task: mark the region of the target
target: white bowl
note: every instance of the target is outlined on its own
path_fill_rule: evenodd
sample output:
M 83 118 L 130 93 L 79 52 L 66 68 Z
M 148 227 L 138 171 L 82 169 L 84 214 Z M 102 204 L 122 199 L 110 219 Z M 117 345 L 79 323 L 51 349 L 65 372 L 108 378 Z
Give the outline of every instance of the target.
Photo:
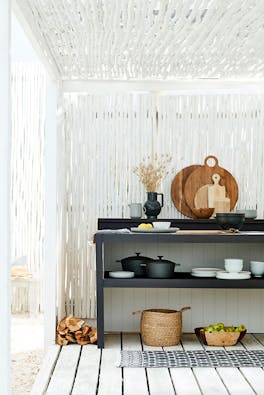
M 254 219 L 257 217 L 257 210 L 255 209 L 246 209 L 242 210 L 236 210 L 236 213 L 240 213 L 245 214 L 245 218 Z
M 226 271 L 230 273 L 237 273 L 241 271 L 242 271 L 243 265 L 243 260 L 241 259 L 227 258 L 229 259 L 225 259 L 225 265 L 224 263 L 225 269 Z
M 252 273 L 254 277 L 262 277 L 264 274 L 264 262 L 256 261 L 251 261 L 250 263 L 250 267 L 251 273 Z
M 157 229 L 169 229 L 171 225 L 171 222 L 165 221 L 161 221 L 157 222 L 152 222 L 154 228 Z

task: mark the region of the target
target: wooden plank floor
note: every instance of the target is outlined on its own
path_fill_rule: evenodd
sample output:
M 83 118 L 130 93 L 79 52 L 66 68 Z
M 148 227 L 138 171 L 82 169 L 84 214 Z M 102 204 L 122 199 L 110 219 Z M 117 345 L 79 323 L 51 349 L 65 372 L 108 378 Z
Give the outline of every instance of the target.
M 173 368 L 169 369 L 161 368 L 117 368 L 116 365 L 121 349 L 128 350 L 156 349 L 161 350 L 162 348 L 150 347 L 142 345 L 139 334 L 110 334 L 105 336 L 105 347 L 102 351 L 92 345 L 82 346 L 72 345 L 64 347 L 54 346 L 49 349 L 31 392 L 34 395 L 46 394 L 53 395 L 66 395 L 70 394 L 79 395 L 166 395 L 174 394 L 181 395 L 264 395 L 264 369 L 251 367 L 245 368 Z M 241 343 L 231 349 L 264 349 L 264 334 L 247 334 Z M 183 334 L 181 343 L 174 347 L 164 347 L 165 350 L 197 350 L 203 348 L 194 334 Z

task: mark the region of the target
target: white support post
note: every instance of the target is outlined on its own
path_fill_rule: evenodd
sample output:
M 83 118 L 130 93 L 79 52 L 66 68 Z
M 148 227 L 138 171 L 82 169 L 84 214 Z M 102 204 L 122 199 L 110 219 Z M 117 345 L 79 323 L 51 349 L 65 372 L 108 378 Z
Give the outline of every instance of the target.
M 57 83 L 47 78 L 47 96 L 46 115 L 45 138 L 45 221 L 44 274 L 45 278 L 44 295 L 44 319 L 45 337 L 44 342 L 46 348 L 55 343 L 56 319 L 56 300 L 57 296 L 56 287 L 57 257 L 57 221 L 56 216 L 57 208 Z
M 0 200 L 0 317 L 1 327 L 0 348 L 1 352 L 0 363 L 0 392 L 4 395 L 9 394 L 10 388 L 10 163 L 11 141 L 10 100 L 10 28 L 11 24 L 10 9 L 10 0 L 1 0 L 0 5 L 0 52 L 1 56 L 0 65 L 0 84 L 1 88 L 0 109 L 0 183 L 1 187 Z

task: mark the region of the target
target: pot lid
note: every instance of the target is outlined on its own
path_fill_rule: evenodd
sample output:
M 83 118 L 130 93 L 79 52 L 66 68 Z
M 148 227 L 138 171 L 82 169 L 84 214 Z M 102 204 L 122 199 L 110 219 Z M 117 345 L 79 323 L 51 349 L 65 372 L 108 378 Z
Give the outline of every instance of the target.
M 154 259 L 153 262 L 156 263 L 172 263 L 176 266 L 179 266 L 180 264 L 181 263 L 176 263 L 172 261 L 164 259 L 163 258 L 162 260 L 163 256 L 158 256 L 159 259 Z
M 127 260 L 131 261 L 135 260 L 137 261 L 142 260 L 153 261 L 153 259 L 149 257 L 141 256 L 140 254 L 142 253 L 138 252 L 135 252 L 136 255 L 127 257 L 121 259 L 121 261 L 125 261 Z

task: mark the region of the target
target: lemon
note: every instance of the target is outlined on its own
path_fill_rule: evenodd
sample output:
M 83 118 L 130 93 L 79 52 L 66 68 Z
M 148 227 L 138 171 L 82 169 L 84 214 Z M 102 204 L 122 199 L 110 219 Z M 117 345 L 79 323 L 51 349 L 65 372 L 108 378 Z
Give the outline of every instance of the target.
M 152 224 L 142 223 L 139 225 L 138 224 L 138 228 L 143 229 L 152 229 L 153 228 Z

